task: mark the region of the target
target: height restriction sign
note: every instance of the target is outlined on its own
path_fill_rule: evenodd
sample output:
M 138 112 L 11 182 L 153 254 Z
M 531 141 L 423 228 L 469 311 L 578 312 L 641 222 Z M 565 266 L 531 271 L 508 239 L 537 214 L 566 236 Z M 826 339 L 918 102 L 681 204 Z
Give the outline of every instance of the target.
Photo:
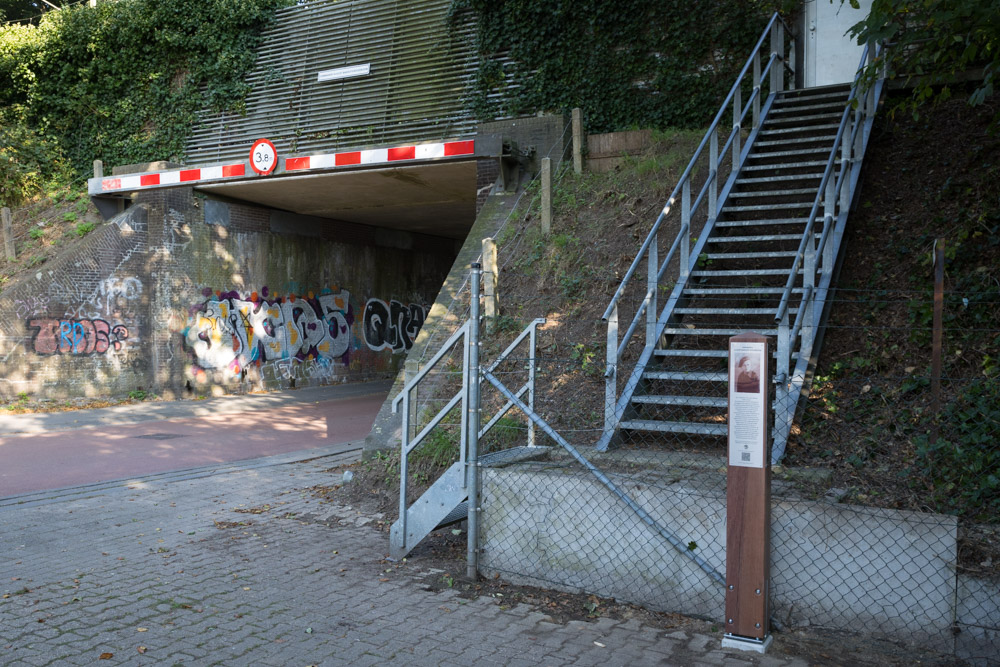
M 272 142 L 267 139 L 258 139 L 253 145 L 250 152 L 250 160 L 251 168 L 257 173 L 261 175 L 266 175 L 271 173 L 275 169 L 277 162 L 277 157 L 276 150 Z

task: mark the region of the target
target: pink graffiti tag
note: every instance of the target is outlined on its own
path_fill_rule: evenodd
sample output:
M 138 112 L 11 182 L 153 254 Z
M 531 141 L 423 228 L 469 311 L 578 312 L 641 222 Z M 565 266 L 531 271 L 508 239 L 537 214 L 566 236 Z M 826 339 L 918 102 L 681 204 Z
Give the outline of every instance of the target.
M 46 319 L 33 319 L 28 322 L 29 327 L 36 328 L 33 340 L 34 351 L 41 355 L 64 354 L 81 355 L 104 354 L 110 349 L 120 351 L 129 335 L 127 328 L 120 324 L 112 326 L 106 321 L 99 319 L 65 319 L 50 318 Z

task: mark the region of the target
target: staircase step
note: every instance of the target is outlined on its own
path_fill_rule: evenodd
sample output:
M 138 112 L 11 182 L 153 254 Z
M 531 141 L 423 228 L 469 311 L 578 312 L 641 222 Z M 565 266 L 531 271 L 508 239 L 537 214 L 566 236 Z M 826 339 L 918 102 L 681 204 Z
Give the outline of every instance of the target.
M 717 221 L 715 226 L 720 228 L 733 227 L 763 226 L 774 225 L 785 225 L 796 224 L 803 225 L 808 221 L 807 217 L 795 218 L 766 219 L 756 220 L 739 220 Z M 815 219 L 816 222 L 822 222 L 823 218 L 818 215 Z
M 767 235 L 739 236 L 718 237 L 714 236 L 709 238 L 707 244 L 726 243 L 747 243 L 777 241 L 801 241 L 802 234 L 769 234 Z M 815 233 L 816 238 L 820 238 L 822 233 Z
M 457 506 L 446 516 L 441 520 L 435 528 L 435 530 L 452 524 L 464 520 L 468 519 L 468 501 L 464 501 Z
M 434 529 L 468 497 L 468 490 L 465 486 L 465 464 L 456 462 L 438 478 L 424 494 L 406 510 L 406 529 L 404 535 L 402 518 L 397 520 L 390 529 L 390 552 L 393 558 L 401 559 Z
M 824 153 L 828 154 L 831 150 L 830 146 L 822 146 L 809 149 L 801 149 L 786 151 L 758 152 L 752 152 L 748 155 L 748 159 L 762 159 L 778 157 L 786 157 L 812 155 Z
M 800 124 L 804 122 L 830 120 L 838 120 L 842 117 L 843 109 L 841 106 L 838 110 L 825 113 L 817 113 L 801 116 L 782 115 L 781 117 L 774 117 L 768 116 L 763 127 L 770 127 L 777 124 Z M 839 122 L 835 127 L 839 127 Z M 804 126 L 808 128 L 814 126 Z
M 784 287 L 690 287 L 683 290 L 683 295 L 696 296 L 713 296 L 736 295 L 767 295 L 765 294 L 782 295 L 784 291 Z M 804 288 L 793 288 L 792 292 L 802 294 Z
M 790 105 L 774 104 L 769 112 L 768 118 L 770 119 L 770 114 L 784 114 L 797 113 L 805 111 L 818 111 L 829 112 L 836 109 L 842 111 L 847 105 L 846 95 L 845 99 L 841 102 L 834 101 L 830 102 L 800 105 Z
M 686 357 L 709 358 L 728 358 L 728 350 L 708 350 L 669 348 L 667 349 L 658 349 L 654 350 L 654 355 L 661 357 Z
M 620 423 L 621 428 L 634 430 L 711 435 L 724 437 L 728 435 L 728 425 L 724 423 L 720 424 L 710 423 L 657 421 L 649 420 L 627 420 Z
M 772 170 L 793 169 L 809 167 L 825 167 L 827 163 L 825 160 L 815 160 L 813 161 L 803 161 L 779 164 L 757 165 L 749 165 L 742 168 L 741 172 Z M 839 156 L 835 162 L 839 165 Z
M 694 315 L 712 315 L 716 316 L 725 315 L 772 315 L 776 312 L 776 308 L 676 308 L 672 311 L 677 314 Z
M 820 136 L 782 139 L 771 141 L 763 141 L 759 140 L 754 143 L 754 147 L 761 146 L 784 146 L 797 144 L 823 142 L 828 143 L 832 143 L 836 139 L 836 135 L 824 135 Z
M 787 268 L 774 268 L 770 269 L 757 269 L 735 270 L 703 270 L 693 271 L 689 274 L 694 277 L 730 277 L 753 276 L 783 276 L 789 273 Z
M 766 184 L 774 182 L 785 181 L 812 180 L 818 180 L 822 179 L 823 173 L 812 173 L 808 174 L 797 174 L 778 176 L 774 176 L 755 178 L 738 178 L 735 182 L 736 185 L 745 185 Z
M 777 335 L 778 329 L 758 329 L 754 328 L 732 329 L 719 329 L 687 328 L 667 328 L 662 332 L 666 335 L 693 335 L 716 336 L 734 336 L 742 333 L 751 332 L 757 333 L 762 335 L 771 336 Z
M 771 204 L 747 206 L 727 206 L 722 210 L 726 212 L 763 211 L 778 210 L 785 210 L 811 208 L 815 202 L 808 201 L 806 202 L 799 202 Z
M 767 251 L 765 252 L 727 253 L 706 253 L 707 259 L 712 260 L 733 259 L 737 260 L 748 259 L 781 258 L 795 257 L 798 251 Z
M 682 396 L 666 395 L 662 396 L 658 395 L 646 395 L 642 396 L 633 396 L 632 401 L 634 403 L 652 405 L 675 406 L 680 405 L 684 406 L 724 408 L 728 407 L 728 398 L 722 397 Z
M 481 455 L 477 458 L 481 467 L 499 467 L 510 464 L 542 457 L 548 454 L 549 450 L 545 447 L 539 446 L 519 446 L 506 449 Z
M 763 191 L 754 191 L 734 192 L 729 195 L 732 198 L 772 197 L 805 194 L 816 194 L 817 188 L 797 188 L 797 189 Z
M 713 382 L 724 382 L 728 381 L 728 372 L 682 371 L 675 371 L 647 370 L 642 375 L 643 379 L 653 380 L 676 381 Z
M 789 134 L 817 130 L 839 130 L 839 123 L 832 124 L 812 125 L 797 127 L 774 129 L 765 129 L 768 127 L 765 123 L 764 129 L 760 131 L 759 136 L 768 136 Z

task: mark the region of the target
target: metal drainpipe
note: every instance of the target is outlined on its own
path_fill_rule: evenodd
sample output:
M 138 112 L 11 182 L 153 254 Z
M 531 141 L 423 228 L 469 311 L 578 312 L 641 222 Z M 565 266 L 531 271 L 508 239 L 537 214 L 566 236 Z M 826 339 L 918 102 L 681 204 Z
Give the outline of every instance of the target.
M 467 473 L 468 493 L 467 577 L 474 581 L 478 575 L 480 492 L 480 478 L 478 462 L 478 440 L 480 425 L 480 390 L 479 373 L 480 297 L 481 263 L 471 263 L 470 339 L 470 346 L 468 377 L 468 400 Z

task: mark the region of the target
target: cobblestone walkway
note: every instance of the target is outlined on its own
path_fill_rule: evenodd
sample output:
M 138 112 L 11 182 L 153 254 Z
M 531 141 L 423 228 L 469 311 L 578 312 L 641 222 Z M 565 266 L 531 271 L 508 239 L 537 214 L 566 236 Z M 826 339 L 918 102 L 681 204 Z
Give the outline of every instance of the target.
M 502 608 L 494 598 L 462 599 L 453 590 L 427 591 L 427 571 L 414 561 L 398 567 L 383 560 L 388 548 L 386 535 L 373 527 L 373 517 L 313 499 L 301 490 L 332 480 L 326 469 L 357 456 L 357 450 L 291 463 L 288 457 L 0 500 L 0 664 L 7 665 L 376 665 L 655 665 L 806 665 L 804 660 L 778 655 L 761 656 L 721 650 L 719 636 L 689 631 L 665 631 L 639 624 L 636 620 L 556 623 L 529 605 Z

